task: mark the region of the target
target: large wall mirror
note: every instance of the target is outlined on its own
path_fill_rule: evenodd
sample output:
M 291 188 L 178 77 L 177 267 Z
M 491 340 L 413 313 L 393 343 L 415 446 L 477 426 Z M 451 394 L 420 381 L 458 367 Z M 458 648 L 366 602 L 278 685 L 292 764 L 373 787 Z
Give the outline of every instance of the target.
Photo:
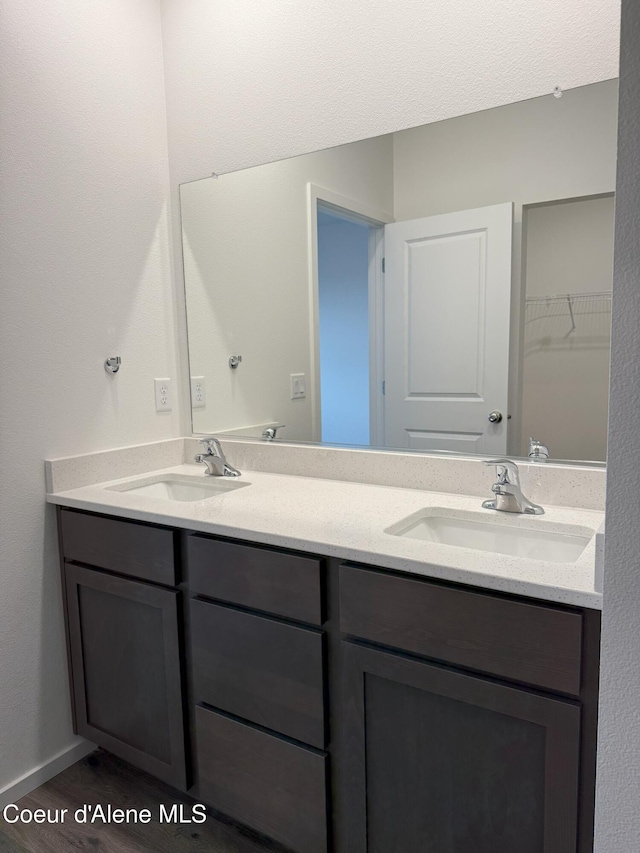
M 616 154 L 617 80 L 611 80 L 428 125 L 181 185 L 181 206 L 194 433 L 239 435 L 274 440 L 527 457 L 531 436 L 548 447 L 551 460 L 605 461 L 606 445 Z

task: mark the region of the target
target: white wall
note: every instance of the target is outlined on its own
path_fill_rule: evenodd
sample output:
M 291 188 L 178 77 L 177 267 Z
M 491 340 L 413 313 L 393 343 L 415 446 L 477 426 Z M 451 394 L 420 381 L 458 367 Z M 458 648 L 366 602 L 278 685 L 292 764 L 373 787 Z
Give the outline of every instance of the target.
M 640 581 L 640 333 L 640 105 L 638 101 L 640 86 L 640 4 L 635 0 L 623 0 L 623 22 L 621 56 L 619 157 L 616 202 L 616 222 L 607 490 L 606 547 L 605 560 L 597 798 L 596 809 L 596 853 L 636 853 L 640 847 Z
M 174 181 L 180 182 L 389 132 L 551 92 L 556 84 L 567 89 L 617 76 L 619 0 L 494 0 L 450 2 L 367 0 L 284 0 L 268 3 L 239 0 L 231 4 L 201 0 L 163 0 L 170 149 Z
M 207 406 L 193 410 L 194 431 L 212 433 L 260 425 L 252 433 L 260 435 L 264 424 L 279 423 L 286 425 L 278 437 L 312 441 L 314 378 L 310 340 L 309 223 L 308 183 L 340 194 L 376 210 L 391 211 L 393 202 L 393 138 L 388 136 L 182 185 L 181 202 L 191 373 L 194 377 L 204 375 L 207 388 Z M 305 373 L 307 397 L 291 401 L 291 373 Z M 244 361 L 235 369 L 229 369 L 228 360 L 231 354 L 241 354 Z
M 3 233 L 0 257 L 2 284 L 0 311 L 0 502 L 0 789 L 75 743 L 71 730 L 53 509 L 44 507 L 44 458 L 179 435 L 179 411 L 157 416 L 154 409 L 152 377 L 172 376 L 177 382 L 167 216 L 168 170 L 160 22 L 156 0 L 61 0 L 55 3 L 23 0 L 2 4 L 0 60 L 2 163 L 0 177 Z M 123 357 L 121 373 L 108 377 L 102 363 L 109 354 Z

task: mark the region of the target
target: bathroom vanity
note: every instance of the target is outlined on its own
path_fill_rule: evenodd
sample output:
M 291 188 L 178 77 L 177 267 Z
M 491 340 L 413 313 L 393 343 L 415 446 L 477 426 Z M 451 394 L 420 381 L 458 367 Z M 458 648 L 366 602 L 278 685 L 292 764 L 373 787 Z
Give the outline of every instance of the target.
M 413 516 L 416 506 L 448 505 L 452 517 L 478 504 L 475 498 L 249 471 L 241 479 L 251 486 L 194 502 L 126 493 L 132 480 L 65 490 L 48 496 L 57 508 L 74 716 L 76 732 L 223 813 L 299 853 L 420 853 L 427 849 L 460 853 L 586 853 L 592 849 L 599 641 L 598 593 L 551 586 L 546 571 L 569 577 L 595 558 L 591 541 L 573 564 L 494 554 L 409 539 L 383 531 L 387 557 L 359 547 L 357 519 L 376 495 L 388 517 Z M 602 514 L 550 506 L 548 517 L 526 519 L 530 526 L 556 532 L 564 515 L 594 534 Z M 183 465 L 159 476 L 135 479 L 140 488 L 178 476 L 197 485 L 206 480 L 195 466 Z M 312 540 L 311 523 L 327 547 L 290 547 L 297 536 Z M 332 537 L 351 539 L 351 547 L 336 545 Z M 336 504 L 343 493 L 352 513 Z

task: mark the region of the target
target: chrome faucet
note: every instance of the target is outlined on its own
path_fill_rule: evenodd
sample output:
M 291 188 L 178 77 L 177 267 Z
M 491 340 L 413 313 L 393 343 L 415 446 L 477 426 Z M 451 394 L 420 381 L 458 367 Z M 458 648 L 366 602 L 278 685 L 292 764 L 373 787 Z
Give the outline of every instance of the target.
M 485 460 L 484 465 L 496 465 L 497 481 L 491 488 L 496 497 L 483 502 L 481 507 L 499 511 L 539 515 L 544 514 L 544 509 L 538 505 L 534 504 L 523 495 L 520 484 L 518 466 L 513 461 L 506 459 Z
M 267 427 L 262 433 L 262 438 L 267 441 L 271 441 L 277 439 L 277 431 L 286 427 L 286 424 L 279 424 L 279 425 Z
M 202 463 L 206 465 L 205 475 L 210 476 L 221 476 L 236 477 L 241 475 L 241 472 L 228 463 L 222 450 L 219 440 L 215 438 L 199 440 L 199 444 L 203 446 L 204 452 L 196 454 L 194 458 L 196 463 Z
M 530 436 L 528 452 L 528 457 L 534 462 L 545 463 L 549 457 L 549 448 L 542 442 Z

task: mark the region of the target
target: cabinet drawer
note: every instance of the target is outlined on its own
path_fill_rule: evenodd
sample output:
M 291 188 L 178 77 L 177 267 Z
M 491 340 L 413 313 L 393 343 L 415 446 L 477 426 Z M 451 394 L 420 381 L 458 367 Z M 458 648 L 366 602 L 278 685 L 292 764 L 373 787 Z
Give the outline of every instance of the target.
M 194 695 L 196 702 L 204 702 L 243 718 L 319 748 L 325 745 L 323 655 L 323 636 L 320 631 L 286 624 L 272 619 L 193 599 L 190 604 Z
M 326 754 L 310 750 L 207 709 L 196 706 L 197 758 L 200 796 L 205 803 L 267 835 L 299 853 L 327 853 L 327 759 Z
M 66 510 L 60 510 L 60 525 L 63 555 L 66 559 L 102 568 L 125 575 L 174 587 L 176 581 L 174 554 L 174 530 Z
M 582 614 L 543 605 L 532 604 L 441 586 L 413 578 L 407 578 L 343 564 L 340 568 L 340 629 L 347 634 L 509 679 L 577 696 L 581 685 Z
M 321 580 L 322 561 L 317 558 L 224 541 L 193 534 L 188 539 L 189 586 L 192 592 L 318 626 L 323 623 Z

